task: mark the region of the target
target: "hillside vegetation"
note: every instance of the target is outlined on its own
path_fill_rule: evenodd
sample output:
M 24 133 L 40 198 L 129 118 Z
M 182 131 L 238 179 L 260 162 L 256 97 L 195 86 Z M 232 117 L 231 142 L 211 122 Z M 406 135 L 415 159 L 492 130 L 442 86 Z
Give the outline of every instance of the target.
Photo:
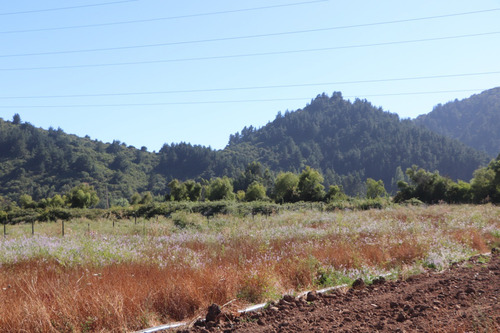
M 274 121 L 259 129 L 247 128 L 231 137 L 227 150 L 242 154 L 253 160 L 259 161 L 273 170 L 287 170 L 298 171 L 308 165 L 321 171 L 327 184 L 341 184 L 346 192 L 353 194 L 363 192 L 360 187 L 366 178 L 381 179 L 386 184 L 394 188 L 401 175 L 400 171 L 416 165 L 428 170 L 439 170 L 441 174 L 454 179 L 470 180 L 475 169 L 489 160 L 486 155 L 478 152 L 455 140 L 450 139 L 415 125 L 410 120 L 400 120 L 398 115 L 383 111 L 365 100 L 346 101 L 340 93 L 335 93 L 330 97 L 324 94 L 318 96 L 307 106 L 303 109 L 278 115 Z
M 440 104 L 435 107 L 432 112 L 420 116 L 415 119 L 416 124 L 424 126 L 433 131 L 449 137 L 455 138 L 475 149 L 486 152 L 492 157 L 497 156 L 500 151 L 500 87 L 488 90 L 481 93 L 462 100 L 457 100 L 444 104 Z
M 241 132 L 231 135 L 228 146 L 222 151 L 186 143 L 166 144 L 157 153 L 148 152 L 146 147 L 135 148 L 119 141 L 107 143 L 67 134 L 61 129 L 44 130 L 22 121 L 18 114 L 12 121 L 0 120 L 0 195 L 10 200 L 18 201 L 21 195 L 30 195 L 34 201 L 66 193 L 79 184 L 88 184 L 94 187 L 100 200 L 97 206 L 103 208 L 115 205 L 127 205 L 139 192 L 143 197 L 147 192 L 162 201 L 172 188 L 167 185 L 174 179 L 182 181 L 193 179 L 205 185 L 210 179 L 226 176 L 236 192 L 240 190 L 247 191 L 252 182 L 257 180 L 268 189 L 272 188 L 279 172 L 290 171 L 297 174 L 309 166 L 320 172 L 326 191 L 333 185 L 339 185 L 348 195 L 365 194 L 367 178 L 382 180 L 388 189 L 394 193 L 398 181 L 405 180 L 403 171 L 415 165 L 430 171 L 438 170 L 442 176 L 470 181 L 474 170 L 489 163 L 489 157 L 457 141 L 432 132 L 373 106 L 365 100 L 346 101 L 339 92 L 330 97 L 325 94 L 319 95 L 303 109 L 278 115 L 274 121 L 259 129 L 245 127 Z

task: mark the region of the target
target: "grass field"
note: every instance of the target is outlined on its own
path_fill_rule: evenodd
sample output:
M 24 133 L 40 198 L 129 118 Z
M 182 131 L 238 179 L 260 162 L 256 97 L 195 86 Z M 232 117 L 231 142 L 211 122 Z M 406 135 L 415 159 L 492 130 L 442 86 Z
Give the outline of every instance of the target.
M 103 220 L 93 221 L 82 219 L 65 222 L 62 237 L 62 222 L 34 223 L 34 236 L 31 224 L 7 226 L 7 237 L 0 239 L 0 332 L 47 332 L 130 331 L 192 317 L 201 312 L 211 303 L 223 304 L 233 299 L 243 303 L 253 303 L 275 298 L 284 293 L 351 282 L 359 277 L 369 280 L 386 273 L 405 275 L 427 268 L 442 269 L 451 263 L 500 245 L 500 208 L 491 205 L 473 206 L 438 205 L 427 207 L 394 207 L 381 210 L 324 212 L 311 211 L 285 212 L 270 216 L 240 217 L 221 215 L 209 220 L 200 215 L 178 212 L 167 218 L 147 220 Z

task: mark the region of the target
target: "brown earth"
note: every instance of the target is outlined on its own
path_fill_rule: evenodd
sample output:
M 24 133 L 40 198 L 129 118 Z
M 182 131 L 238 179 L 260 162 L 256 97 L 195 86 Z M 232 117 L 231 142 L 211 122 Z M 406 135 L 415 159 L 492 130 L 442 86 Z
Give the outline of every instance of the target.
M 194 332 L 500 332 L 500 254 L 493 249 L 491 257 L 477 256 L 465 262 L 455 264 L 449 269 L 442 272 L 429 271 L 425 273 L 394 281 L 386 281 L 382 278 L 378 283 L 367 286 L 358 282 L 356 288 L 337 290 L 327 294 L 312 294 L 301 298 L 287 296 L 260 312 L 249 313 L 238 317 L 225 309 L 220 313 L 212 311 L 207 321 L 198 321 L 189 328 L 177 331 L 183 333 Z

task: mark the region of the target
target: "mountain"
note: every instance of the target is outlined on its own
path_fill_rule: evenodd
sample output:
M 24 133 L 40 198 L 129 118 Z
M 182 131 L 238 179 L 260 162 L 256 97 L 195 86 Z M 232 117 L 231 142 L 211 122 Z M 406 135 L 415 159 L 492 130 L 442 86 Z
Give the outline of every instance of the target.
M 415 164 L 428 170 L 437 170 L 453 179 L 469 180 L 474 170 L 488 161 L 486 154 L 480 153 L 456 140 L 450 139 L 414 124 L 409 120 L 400 120 L 398 116 L 375 107 L 365 100 L 347 101 L 338 92 L 329 97 L 325 94 L 319 95 L 303 109 L 278 115 L 274 121 L 259 129 L 246 128 L 241 132 L 231 136 L 229 144 L 225 150 L 239 153 L 249 159 L 258 161 L 275 171 L 282 170 L 298 171 L 307 165 L 321 170 L 328 184 L 342 184 L 349 193 L 361 192 L 360 186 L 367 177 L 383 180 L 386 185 L 391 185 L 398 172 L 398 167 L 405 170 Z
M 16 115 L 13 122 L 0 120 L 0 194 L 12 200 L 17 200 L 20 194 L 29 194 L 36 200 L 52 196 L 57 193 L 64 193 L 73 187 L 81 183 L 88 183 L 96 188 L 100 197 L 103 201 L 112 201 L 124 197 L 129 198 L 135 191 L 148 189 L 152 186 L 151 173 L 158 160 L 155 155 L 146 151 L 127 146 L 117 140 L 110 144 L 106 144 L 99 141 L 67 134 L 61 129 L 54 129 L 44 130 L 27 123 L 21 123 L 20 118 Z
M 150 191 L 153 195 L 162 196 L 168 192 L 168 183 L 175 178 L 182 180 L 193 179 L 200 180 L 223 176 L 234 177 L 235 189 L 245 189 L 252 173 L 248 169 L 253 161 L 252 168 L 257 169 L 268 185 L 272 184 L 273 176 L 280 171 L 299 172 L 308 165 L 321 171 L 325 177 L 325 185 L 340 184 L 348 194 L 363 193 L 366 178 L 382 179 L 388 188 L 404 176 L 401 171 L 415 164 L 430 171 L 439 170 L 441 174 L 456 179 L 470 180 L 474 170 L 488 162 L 489 157 L 455 140 L 447 138 L 374 106 L 365 100 L 347 101 L 338 92 L 329 97 L 325 94 L 319 95 L 302 109 L 278 115 L 275 120 L 260 128 L 246 127 L 240 132 L 230 136 L 226 149 L 218 150 L 186 143 L 165 144 L 158 153 L 151 153 L 144 147 L 138 149 L 118 141 L 108 143 L 68 134 L 60 129 L 42 129 L 21 121 L 17 114 L 11 122 L 0 119 L 0 196 L 17 201 L 21 194 L 29 194 L 35 201 L 67 192 L 74 186 L 84 183 L 94 186 L 100 199 L 99 208 L 124 202 L 138 192 Z
M 456 100 L 443 105 L 439 104 L 429 113 L 418 117 L 414 120 L 416 124 L 424 126 L 429 129 L 440 134 L 454 138 L 478 150 L 486 152 L 491 157 L 496 157 L 500 152 L 500 86 L 462 100 Z

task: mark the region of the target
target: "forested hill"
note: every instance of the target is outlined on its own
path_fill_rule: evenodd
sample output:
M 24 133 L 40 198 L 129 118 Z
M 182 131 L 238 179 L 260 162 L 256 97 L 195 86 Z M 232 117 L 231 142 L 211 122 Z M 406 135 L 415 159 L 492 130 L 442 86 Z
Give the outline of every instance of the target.
M 478 150 L 485 151 L 492 157 L 496 157 L 500 152 L 500 87 L 488 90 L 481 93 L 462 100 L 456 100 L 443 105 L 439 104 L 430 113 L 420 116 L 415 119 L 415 123 L 425 126 L 431 130 L 444 135 L 455 138 L 468 145 Z
M 164 196 L 169 190 L 167 184 L 174 178 L 181 180 L 193 179 L 198 180 L 224 176 L 233 177 L 235 189 L 247 189 L 245 168 L 255 161 L 260 162 L 267 179 L 270 183 L 278 171 L 300 172 L 307 165 L 317 169 L 323 173 L 326 186 L 334 184 L 342 185 L 345 191 L 350 194 L 362 193 L 366 177 L 383 180 L 388 189 L 404 176 L 402 172 L 414 164 L 431 171 L 439 170 L 441 174 L 456 179 L 469 180 L 474 170 L 488 162 L 489 157 L 455 140 L 446 138 L 419 126 L 408 120 L 401 121 L 398 116 L 374 107 L 369 102 L 358 100 L 351 102 L 343 99 L 340 93 L 334 93 L 331 98 L 324 94 L 317 97 L 303 109 L 278 115 L 275 120 L 260 129 L 244 128 L 242 132 L 231 136 L 227 148 L 220 150 L 183 143 L 166 145 L 157 153 L 148 152 L 145 147 L 138 149 L 118 141 L 107 143 L 67 134 L 61 129 L 44 130 L 22 121 L 18 115 L 11 121 L 0 120 L 0 196 L 17 201 L 21 194 L 27 194 L 37 200 L 68 192 L 72 187 L 84 183 L 94 186 L 100 199 L 99 208 L 123 203 L 135 194 L 150 191 L 153 195 Z
M 349 193 L 357 193 L 367 177 L 383 180 L 385 184 L 390 186 L 396 179 L 401 177 L 398 167 L 404 170 L 414 164 L 429 170 L 439 170 L 441 174 L 456 179 L 469 180 L 472 176 L 473 171 L 489 159 L 484 153 L 480 153 L 455 140 L 447 138 L 424 128 L 415 125 L 409 120 L 400 120 L 398 115 L 389 113 L 373 106 L 369 102 L 362 100 L 351 102 L 344 99 L 340 93 L 335 93 L 330 97 L 324 94 L 318 96 L 304 109 L 278 115 L 274 121 L 259 129 L 246 128 L 241 132 L 231 136 L 227 151 L 237 152 L 246 156 L 250 159 L 259 161 L 273 170 L 287 170 L 298 171 L 307 165 L 321 170 L 328 184 L 342 184 Z
M 103 205 L 108 201 L 115 201 L 122 197 L 128 197 L 138 190 L 144 190 L 153 187 L 153 179 L 152 170 L 157 164 L 157 157 L 143 148 L 142 150 L 127 146 L 119 141 L 115 141 L 111 144 L 106 144 L 99 141 L 67 134 L 61 129 L 54 129 L 44 130 L 27 123 L 22 123 L 20 118 L 15 116 L 13 122 L 0 120 L 0 195 L 16 201 L 21 194 L 29 194 L 36 200 L 67 192 L 72 187 L 81 183 L 88 183 L 97 189 Z

